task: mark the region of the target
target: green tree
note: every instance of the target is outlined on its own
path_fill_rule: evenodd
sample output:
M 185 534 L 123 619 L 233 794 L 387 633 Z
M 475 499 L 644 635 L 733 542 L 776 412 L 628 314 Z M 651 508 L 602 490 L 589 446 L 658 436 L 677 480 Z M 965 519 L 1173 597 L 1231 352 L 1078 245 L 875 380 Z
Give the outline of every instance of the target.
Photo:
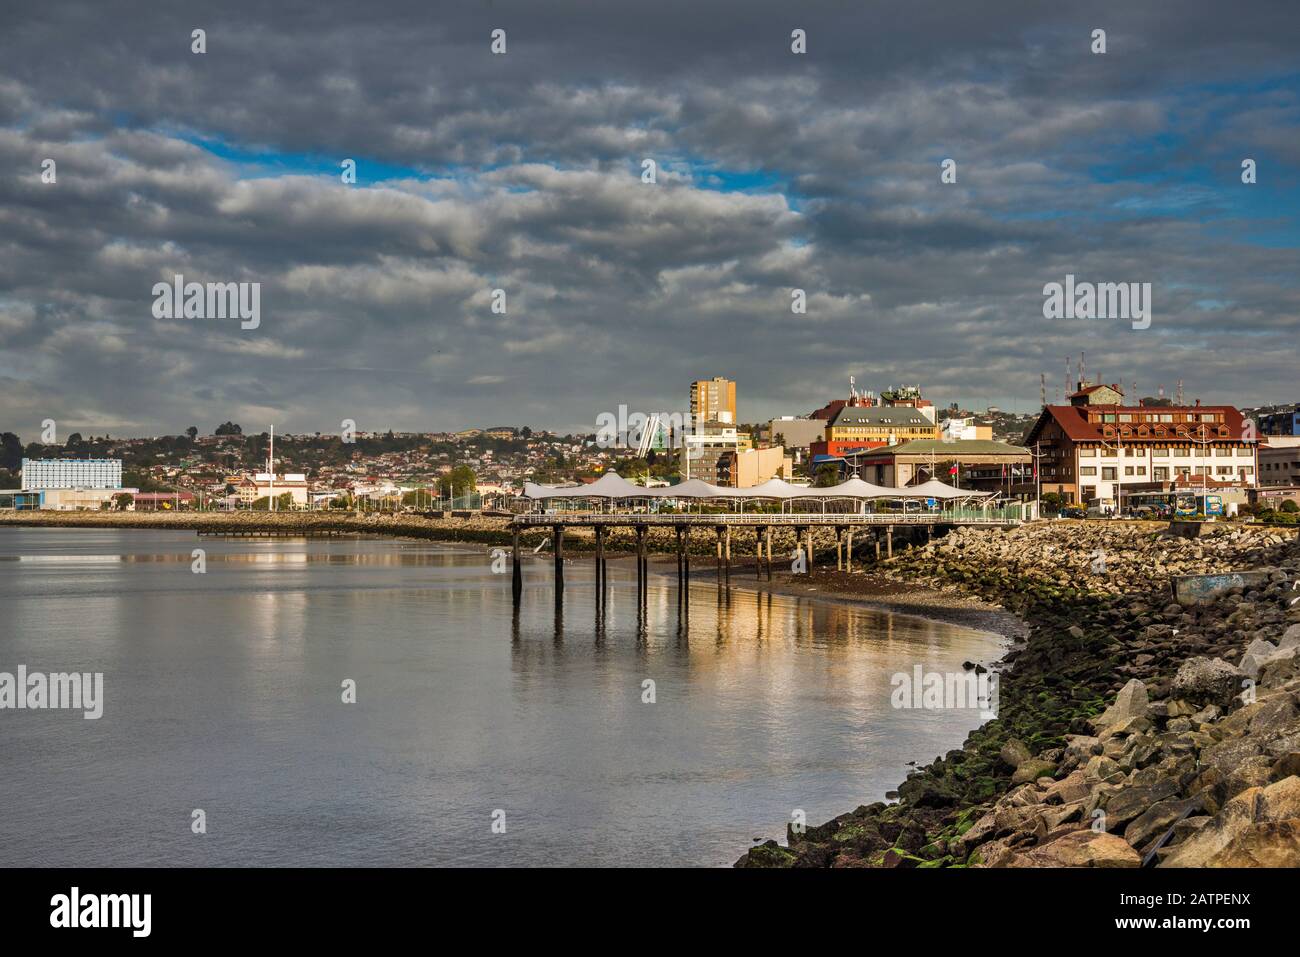
M 238 424 L 228 421 L 216 427 L 214 435 L 220 436 L 227 435 L 242 435 L 242 429 Z
M 470 467 L 465 465 L 458 465 L 453 468 L 449 474 L 439 477 L 439 490 L 441 495 L 463 495 L 474 490 L 476 486 L 476 475 Z
M 818 488 L 829 487 L 839 484 L 840 478 L 839 467 L 833 463 L 827 462 L 818 467 L 814 476 L 813 486 Z
M 12 432 L 5 432 L 0 437 L 0 468 L 15 472 L 20 466 L 23 455 L 23 448 L 20 438 Z

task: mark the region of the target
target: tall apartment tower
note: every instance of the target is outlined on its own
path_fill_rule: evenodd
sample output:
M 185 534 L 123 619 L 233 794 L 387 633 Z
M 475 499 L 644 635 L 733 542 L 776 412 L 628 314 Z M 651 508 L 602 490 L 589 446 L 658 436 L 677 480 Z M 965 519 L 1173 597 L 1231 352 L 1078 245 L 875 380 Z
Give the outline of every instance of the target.
M 697 380 L 692 383 L 690 389 L 690 412 L 694 423 L 701 424 L 712 422 L 723 423 L 733 426 L 737 424 L 736 407 L 735 382 L 722 377 L 715 377 L 709 380 Z

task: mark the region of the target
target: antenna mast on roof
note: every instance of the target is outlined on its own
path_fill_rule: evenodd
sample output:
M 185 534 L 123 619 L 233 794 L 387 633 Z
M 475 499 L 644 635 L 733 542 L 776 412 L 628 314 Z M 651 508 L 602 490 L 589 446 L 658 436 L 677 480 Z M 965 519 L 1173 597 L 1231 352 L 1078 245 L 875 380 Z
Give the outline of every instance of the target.
M 1088 386 L 1085 370 L 1085 353 L 1081 350 L 1078 370 L 1079 388 L 1082 389 Z
M 1184 403 L 1184 399 L 1183 380 L 1180 378 L 1177 385 L 1177 394 L 1176 405 L 1181 407 Z
M 1046 400 L 1046 381 L 1045 373 L 1040 373 L 1040 404 L 1045 408 L 1047 403 Z

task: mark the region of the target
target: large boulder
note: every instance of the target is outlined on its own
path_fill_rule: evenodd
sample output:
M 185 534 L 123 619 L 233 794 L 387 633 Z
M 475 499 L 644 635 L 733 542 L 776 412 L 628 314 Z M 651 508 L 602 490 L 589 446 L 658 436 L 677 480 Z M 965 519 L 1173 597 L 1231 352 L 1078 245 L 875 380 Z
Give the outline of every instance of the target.
M 1295 647 L 1300 647 L 1300 624 L 1293 624 L 1287 628 L 1278 644 L 1278 649 L 1287 649 Z M 1300 608 L 1300 605 L 1295 606 Z
M 1270 830 L 1254 828 L 1258 824 L 1275 824 L 1300 819 L 1300 777 L 1291 776 L 1266 787 L 1250 788 L 1228 801 L 1214 819 L 1181 844 L 1162 862 L 1161 866 L 1178 867 L 1234 866 L 1224 862 L 1241 855 L 1262 853 L 1261 840 Z
M 1107 830 L 1114 830 L 1137 818 L 1155 804 L 1176 797 L 1178 793 L 1178 787 L 1175 782 L 1165 777 L 1155 779 L 1152 784 L 1128 786 L 1110 796 L 1105 805 L 1106 825 Z
M 1025 761 L 1033 757 L 1027 746 L 1015 738 L 1009 738 L 1003 745 L 999 753 L 1001 760 L 1013 768 L 1017 768 Z
M 1246 868 L 1256 867 L 1289 868 L 1300 867 L 1300 819 L 1289 819 L 1281 821 L 1253 823 L 1241 831 L 1224 847 L 1205 861 L 1205 867 Z
M 1001 862 L 1001 866 L 1016 868 L 1050 867 L 1138 868 L 1142 862 L 1139 855 L 1125 840 L 1115 835 L 1086 829 L 1071 830 L 1035 847 L 1013 855 Z
M 1223 707 L 1229 705 L 1240 690 L 1241 673 L 1230 663 L 1218 658 L 1195 657 L 1184 662 L 1174 678 L 1173 691 L 1175 696 L 1200 704 L 1215 704 Z
M 960 797 L 947 781 L 939 780 L 929 775 L 918 775 L 903 782 L 898 789 L 901 800 L 915 807 L 944 807 L 956 804 Z
M 1051 761 L 1035 758 L 1031 758 L 1022 762 L 1016 769 L 1011 779 L 1013 785 L 1037 781 L 1039 777 L 1051 777 L 1056 773 L 1057 765 Z
M 1131 718 L 1143 717 L 1147 714 L 1149 706 L 1147 688 L 1140 679 L 1135 678 L 1128 681 L 1117 695 L 1115 701 L 1100 715 L 1093 720 L 1094 727 L 1101 729 Z
M 1131 845 L 1138 848 L 1142 847 L 1149 841 L 1160 836 L 1184 816 L 1199 808 L 1202 802 L 1198 797 L 1181 799 L 1170 799 L 1154 804 L 1127 825 L 1122 836 Z

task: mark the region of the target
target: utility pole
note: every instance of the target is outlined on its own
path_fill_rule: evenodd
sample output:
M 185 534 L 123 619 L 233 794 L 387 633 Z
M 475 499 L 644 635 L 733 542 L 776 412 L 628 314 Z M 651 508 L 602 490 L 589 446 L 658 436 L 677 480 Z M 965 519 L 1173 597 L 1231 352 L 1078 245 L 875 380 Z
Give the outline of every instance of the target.
M 275 511 L 274 481 L 274 425 L 272 424 L 270 430 L 270 437 L 268 461 L 269 487 L 269 510 Z

